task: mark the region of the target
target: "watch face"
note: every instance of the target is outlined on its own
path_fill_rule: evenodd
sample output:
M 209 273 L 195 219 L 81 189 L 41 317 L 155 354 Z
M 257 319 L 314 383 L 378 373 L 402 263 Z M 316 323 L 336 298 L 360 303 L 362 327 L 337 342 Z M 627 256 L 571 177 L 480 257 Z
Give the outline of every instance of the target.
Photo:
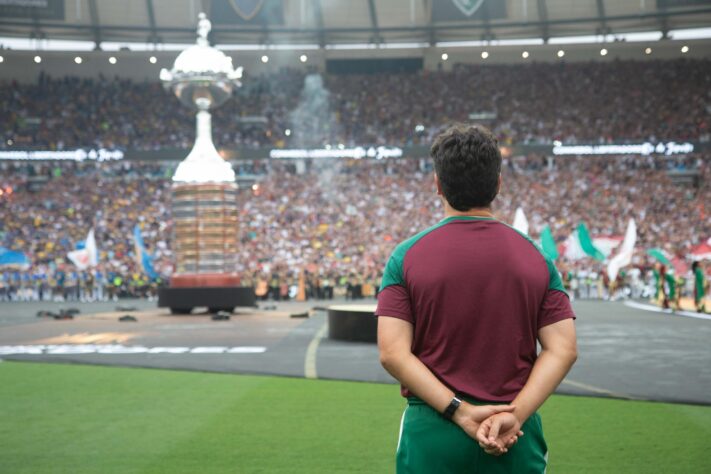
M 461 400 L 455 396 L 451 401 L 450 403 L 445 410 L 443 414 L 444 418 L 451 419 L 455 411 L 457 410 L 461 403 Z

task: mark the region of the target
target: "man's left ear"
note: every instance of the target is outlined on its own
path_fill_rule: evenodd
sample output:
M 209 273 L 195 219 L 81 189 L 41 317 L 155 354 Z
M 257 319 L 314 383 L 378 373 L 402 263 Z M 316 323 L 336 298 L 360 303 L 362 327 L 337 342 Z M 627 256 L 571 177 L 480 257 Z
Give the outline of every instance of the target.
M 436 173 L 434 173 L 434 178 L 436 189 L 437 195 L 441 196 L 443 195 L 441 187 L 441 184 Z

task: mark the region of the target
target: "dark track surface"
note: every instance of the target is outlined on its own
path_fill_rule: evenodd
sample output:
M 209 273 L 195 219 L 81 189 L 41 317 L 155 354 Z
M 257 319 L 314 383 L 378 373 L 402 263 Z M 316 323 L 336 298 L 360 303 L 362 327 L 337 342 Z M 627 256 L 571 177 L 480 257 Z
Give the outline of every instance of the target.
M 323 302 L 277 303 L 277 310 L 239 310 L 230 321 L 211 321 L 207 315 L 171 316 L 151 301 L 123 301 L 118 303 L 59 304 L 55 303 L 0 303 L 0 346 L 23 345 L 96 344 L 123 347 L 183 347 L 184 353 L 78 354 L 0 354 L 0 359 L 84 363 L 225 372 L 256 373 L 381 382 L 393 382 L 392 378 L 379 366 L 376 346 L 372 344 L 331 341 L 325 337 L 326 312 L 314 309 L 308 319 L 289 318 L 289 314 L 324 306 Z M 569 376 L 559 388 L 560 393 L 707 404 L 711 404 L 711 321 L 645 311 L 616 303 L 589 301 L 576 301 L 579 359 Z M 36 318 L 35 313 L 41 309 L 55 310 L 77 306 L 82 312 L 75 320 L 59 321 Z M 119 323 L 117 317 L 128 312 L 115 312 L 116 305 L 135 306 L 140 311 L 130 313 L 139 318 L 137 323 Z M 198 347 L 224 347 L 223 353 L 194 353 L 187 351 Z M 226 353 L 231 348 L 248 351 L 257 347 L 262 353 Z

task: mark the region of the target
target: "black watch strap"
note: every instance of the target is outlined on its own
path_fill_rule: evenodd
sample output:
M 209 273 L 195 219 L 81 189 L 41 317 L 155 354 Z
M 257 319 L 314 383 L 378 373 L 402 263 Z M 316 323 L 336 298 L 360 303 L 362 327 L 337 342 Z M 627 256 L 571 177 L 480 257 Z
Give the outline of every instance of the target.
M 455 412 L 459 407 L 461 404 L 461 400 L 456 396 L 454 396 L 450 403 L 442 414 L 445 419 L 451 420 Z

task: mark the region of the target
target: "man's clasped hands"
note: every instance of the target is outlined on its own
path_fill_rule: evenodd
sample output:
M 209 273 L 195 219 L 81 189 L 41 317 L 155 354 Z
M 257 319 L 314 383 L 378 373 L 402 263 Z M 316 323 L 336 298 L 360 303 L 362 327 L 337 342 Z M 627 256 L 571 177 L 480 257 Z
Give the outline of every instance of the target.
M 515 407 L 511 405 L 474 405 L 463 401 L 454 413 L 452 420 L 472 438 L 477 441 L 479 445 L 487 454 L 499 456 L 507 452 L 524 433 L 520 430 L 522 423 L 514 413 Z

